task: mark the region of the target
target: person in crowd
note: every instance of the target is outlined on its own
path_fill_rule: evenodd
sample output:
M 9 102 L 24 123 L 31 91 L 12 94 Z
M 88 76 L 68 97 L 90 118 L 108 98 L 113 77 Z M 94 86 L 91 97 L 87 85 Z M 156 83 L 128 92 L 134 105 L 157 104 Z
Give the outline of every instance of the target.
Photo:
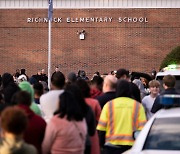
M 50 154 L 48 153 L 55 154 L 59 154 L 57 153 L 66 154 L 82 154 L 84 153 L 85 145 L 87 130 L 86 122 L 83 115 L 81 108 L 76 99 L 71 92 L 65 91 L 59 96 L 59 100 L 58 102 L 59 104 L 54 116 L 52 118 L 48 124 L 46 130 L 45 135 L 42 146 L 43 154 Z
M 20 91 L 20 89 L 16 83 L 14 81 L 13 76 L 9 73 L 4 73 L 2 76 L 2 90 L 1 90 L 4 96 L 4 99 L 6 104 L 10 104 L 11 102 L 11 100 L 14 94 L 18 91 Z
M 4 96 L 2 92 L 0 92 L 0 115 L 2 111 L 8 106 L 10 105 L 5 104 Z
M 90 94 L 91 98 L 95 98 L 101 95 L 102 95 L 102 90 L 103 82 L 103 78 L 99 76 L 94 76 L 94 77 L 90 82 Z
M 153 113 L 151 111 L 153 105 L 156 97 L 159 95 L 160 89 L 160 85 L 159 81 L 155 80 L 151 80 L 149 83 L 149 85 L 150 95 L 146 96 L 142 99 L 142 104 L 145 110 L 147 119 L 148 121 L 153 115 Z
M 36 104 L 40 104 L 40 100 L 39 102 L 41 95 L 45 94 L 44 93 L 44 89 L 42 83 L 39 82 L 33 85 L 34 93 L 34 100 Z
M 67 77 L 67 82 L 70 83 L 75 83 L 77 81 L 77 77 L 75 73 L 74 72 L 70 72 Z
M 148 92 L 149 85 L 149 81 L 145 78 L 144 77 L 140 77 L 140 79 L 146 91 Z
M 81 90 L 82 94 L 85 99 L 85 101 L 90 107 L 91 105 L 91 107 L 94 112 L 96 119 L 96 124 L 98 123 L 101 111 L 101 108 L 98 101 L 95 99 L 91 98 L 90 89 L 89 85 L 88 84 L 85 80 L 79 79 L 81 80 L 79 80 L 76 82 L 79 87 Z
M 115 70 L 113 71 L 112 71 L 108 74 L 115 76 L 116 78 L 116 75 L 117 71 Z
M 137 130 L 141 130 L 144 125 L 146 122 L 146 118 L 143 106 L 138 102 L 131 98 L 130 83 L 126 80 L 119 80 L 117 84 L 116 98 L 106 103 L 101 113 L 101 114 L 97 128 L 99 132 L 100 142 L 101 148 L 103 148 L 103 154 L 118 154 L 123 152 L 131 148 L 134 142 L 133 136 L 133 132 Z
M 36 78 L 35 75 L 32 75 L 29 79 L 29 83 L 33 86 L 35 84 L 39 82 Z
M 86 76 L 86 72 L 83 70 L 79 70 L 78 73 L 77 80 L 82 79 L 88 81 L 90 79 Z
M 90 88 L 87 82 L 86 81 L 81 79 L 82 80 L 78 80 L 77 83 L 77 84 L 80 88 L 84 98 L 85 98 L 85 102 L 91 107 L 94 113 L 96 121 L 96 126 L 97 124 L 98 123 L 101 111 L 101 108 L 98 101 L 97 100 L 90 97 Z M 91 150 L 91 154 L 99 154 L 100 152 L 99 141 L 97 131 L 96 131 L 94 136 L 91 137 L 91 144 L 92 142 Z
M 131 97 L 131 98 L 136 100 L 137 102 L 141 103 L 141 95 L 140 90 L 137 85 L 131 82 L 130 83 Z
M 154 67 L 151 73 L 152 80 L 153 79 L 155 79 L 157 73 L 155 69 Z
M 42 76 L 40 68 L 37 72 L 38 73 L 32 76 L 32 77 L 36 79 L 37 83 L 38 82 L 42 81 Z
M 26 69 L 22 68 L 20 71 L 20 75 L 25 75 L 27 79 L 28 81 L 29 79 L 29 78 L 27 74 L 26 73 Z
M 37 152 L 36 148 L 32 145 L 26 143 L 23 139 L 23 135 L 26 129 L 28 124 L 28 120 L 27 116 L 23 110 L 22 110 L 17 107 L 8 107 L 2 112 L 1 117 L 1 125 L 2 131 L 1 129 L 2 138 L 0 144 L 0 153 L 3 154 L 37 154 Z
M 23 81 L 27 81 L 28 80 L 26 75 L 23 74 L 21 75 L 17 78 L 17 82 L 18 84 Z
M 34 89 L 33 88 L 28 81 L 23 81 L 19 83 L 19 86 L 22 91 L 27 91 L 31 96 L 31 100 L 32 102 L 30 106 L 31 110 L 35 113 L 40 116 L 42 115 L 41 112 L 40 108 L 38 106 L 34 101 Z
M 48 78 L 46 74 L 45 73 L 45 69 L 42 69 L 41 72 L 41 81 L 43 81 L 47 83 L 48 85 Z
M 41 145 L 44 137 L 46 125 L 46 123 L 43 118 L 42 118 L 33 112 L 30 108 L 30 106 L 32 102 L 32 98 L 30 94 L 26 91 L 19 91 L 21 92 L 17 92 L 14 96 L 14 104 L 18 104 L 17 105 L 20 109 L 24 110 L 28 118 L 28 125 L 26 130 L 24 134 L 24 138 L 25 142 L 26 142 L 33 145 L 37 148 L 39 154 L 41 154 Z
M 94 73 L 91 79 L 92 81 L 94 77 L 97 76 L 101 76 L 99 72 L 97 71 L 95 72 Z
M 119 68 L 115 74 L 118 80 L 119 79 L 124 79 L 128 81 L 130 81 L 129 71 L 123 68 L 120 68 L 120 70 Z
M 53 115 L 56 110 L 58 106 L 58 101 L 59 95 L 63 93 L 65 91 L 63 90 L 65 83 L 65 77 L 63 73 L 59 71 L 59 72 L 54 73 L 51 77 L 51 90 L 48 92 L 44 94 L 40 97 L 40 103 L 42 112 L 44 116 L 43 118 L 44 118 L 46 122 L 50 122 L 49 121 L 53 116 Z
M 60 68 L 57 66 L 56 65 L 55 70 L 52 74 L 52 77 L 55 73 L 60 72 Z
M 104 105 L 109 101 L 115 98 L 116 96 L 116 90 L 117 78 L 115 76 L 111 75 L 107 75 L 104 79 L 103 86 L 103 93 L 102 95 L 97 97 L 98 98 L 96 98 L 99 102 L 102 109 Z
M 178 94 L 178 93 L 174 87 L 175 87 L 176 81 L 175 77 L 172 75 L 167 75 L 163 77 L 163 86 L 165 90 L 162 92 L 161 93 L 159 96 L 157 96 L 152 107 L 151 112 L 154 113 L 155 113 L 162 108 L 163 108 L 163 106 L 160 101 L 160 97 L 167 94 Z
M 135 78 L 132 82 L 137 85 L 137 86 L 139 89 L 140 90 L 141 100 L 146 96 L 148 95 L 148 93 L 145 89 L 143 84 L 140 79 L 141 78 Z
M 77 100 L 77 101 L 81 108 L 81 111 L 86 120 L 88 131 L 86 138 L 86 141 L 84 154 L 90 154 L 90 153 L 94 154 L 98 154 L 98 150 L 99 145 L 98 138 L 97 134 L 95 134 L 96 130 L 96 121 L 94 112 L 93 108 L 86 103 L 88 102 L 85 102 L 85 99 L 80 88 L 77 83 L 73 83 L 66 86 L 66 90 L 72 93 Z M 81 79 L 81 80 L 76 81 L 78 82 L 82 81 L 86 83 L 86 81 Z
M 15 78 L 18 78 L 20 75 L 20 70 L 18 69 L 16 69 L 15 76 L 14 74 Z
M 40 81 L 40 82 L 43 86 L 44 93 L 48 92 L 49 91 L 48 84 L 44 81 Z

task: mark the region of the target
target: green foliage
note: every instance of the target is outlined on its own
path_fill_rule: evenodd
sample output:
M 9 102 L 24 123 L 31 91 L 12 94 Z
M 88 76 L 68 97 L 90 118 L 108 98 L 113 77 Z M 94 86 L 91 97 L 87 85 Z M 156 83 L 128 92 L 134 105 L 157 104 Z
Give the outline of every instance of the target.
M 175 48 L 165 57 L 160 66 L 160 70 L 161 69 L 171 64 L 180 64 L 180 46 L 178 46 Z

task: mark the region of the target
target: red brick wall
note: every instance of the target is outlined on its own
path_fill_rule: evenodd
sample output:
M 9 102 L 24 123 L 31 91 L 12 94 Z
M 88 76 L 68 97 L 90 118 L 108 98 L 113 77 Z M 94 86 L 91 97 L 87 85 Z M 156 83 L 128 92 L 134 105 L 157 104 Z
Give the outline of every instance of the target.
M 141 71 L 149 73 L 154 68 L 159 69 L 160 64 L 163 59 L 172 49 L 180 44 L 180 9 L 56 9 L 54 12 L 54 17 L 62 17 L 62 23 L 52 23 L 52 70 L 53 72 L 56 65 L 59 65 L 62 72 L 67 75 L 68 72 L 73 71 L 77 72 L 80 69 L 84 69 L 90 77 L 94 71 L 100 71 L 100 73 L 109 72 L 123 67 L 133 71 Z M 47 17 L 47 10 L 43 9 L 39 10 L 25 10 L 21 9 L 17 10 L 1 10 L 0 11 L 0 67 L 1 65 L 0 74 L 7 71 L 14 74 L 16 68 L 26 68 L 29 76 L 36 73 L 38 69 L 45 68 L 47 72 L 48 47 L 48 23 L 27 23 L 27 18 L 43 17 Z M 66 23 L 66 17 L 111 17 L 113 18 L 112 22 L 74 23 Z M 147 17 L 148 23 L 118 23 L 118 17 Z M 86 31 L 86 36 L 85 40 L 80 40 L 77 31 L 83 29 Z

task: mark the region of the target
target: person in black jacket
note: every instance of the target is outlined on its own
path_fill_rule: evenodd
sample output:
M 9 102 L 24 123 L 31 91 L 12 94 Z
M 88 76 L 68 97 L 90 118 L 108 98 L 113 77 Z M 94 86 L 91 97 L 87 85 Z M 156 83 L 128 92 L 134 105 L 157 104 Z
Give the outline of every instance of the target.
M 174 76 L 172 75 L 166 75 L 165 77 L 164 75 L 163 82 L 163 86 L 165 90 L 158 96 L 157 97 L 154 102 L 153 106 L 151 110 L 152 113 L 155 113 L 162 108 L 163 108 L 163 106 L 160 102 L 160 98 L 162 95 L 171 94 L 178 94 L 178 93 L 174 87 L 175 87 L 176 80 Z
M 104 105 L 109 101 L 115 98 L 116 96 L 116 90 L 117 78 L 115 76 L 111 75 L 107 75 L 104 79 L 103 86 L 103 94 L 97 97 L 98 98 L 96 98 L 99 102 L 102 109 Z
M 4 95 L 4 99 L 6 104 L 10 104 L 11 102 L 12 96 L 18 91 L 20 91 L 20 89 L 16 83 L 14 81 L 13 76 L 9 73 L 4 73 L 2 77 L 2 94 Z

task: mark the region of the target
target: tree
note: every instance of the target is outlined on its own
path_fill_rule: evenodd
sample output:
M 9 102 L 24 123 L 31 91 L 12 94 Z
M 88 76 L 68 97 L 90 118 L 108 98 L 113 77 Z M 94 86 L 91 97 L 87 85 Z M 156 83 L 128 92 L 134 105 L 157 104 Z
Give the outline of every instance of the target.
M 160 68 L 161 69 L 171 64 L 180 64 L 180 46 L 178 46 L 172 50 L 164 59 L 161 63 Z

